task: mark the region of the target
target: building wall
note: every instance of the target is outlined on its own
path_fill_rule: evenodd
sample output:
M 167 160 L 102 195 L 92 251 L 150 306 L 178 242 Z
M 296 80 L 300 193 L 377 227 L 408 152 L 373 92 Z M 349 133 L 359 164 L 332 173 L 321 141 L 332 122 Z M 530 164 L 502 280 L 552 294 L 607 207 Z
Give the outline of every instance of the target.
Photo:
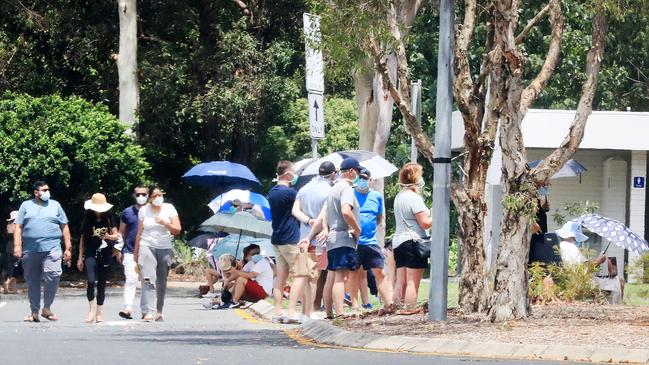
M 645 237 L 646 205 L 647 151 L 632 151 L 631 156 L 629 191 L 629 228 L 642 237 Z M 628 278 L 629 282 L 637 282 L 641 273 L 637 270 L 630 270 Z M 629 252 L 629 264 L 632 269 L 635 269 L 635 264 L 639 257 L 636 253 Z M 633 181 L 634 177 L 643 177 L 645 180 L 645 187 L 635 187 Z

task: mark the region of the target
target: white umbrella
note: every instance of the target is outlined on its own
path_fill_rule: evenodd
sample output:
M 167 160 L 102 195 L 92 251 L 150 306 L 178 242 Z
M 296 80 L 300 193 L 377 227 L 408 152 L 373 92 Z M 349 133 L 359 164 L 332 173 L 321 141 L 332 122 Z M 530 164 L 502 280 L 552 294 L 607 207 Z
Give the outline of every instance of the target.
M 339 170 L 341 162 L 346 158 L 351 157 L 355 158 L 359 161 L 360 165 L 370 171 L 372 178 L 381 178 L 389 176 L 398 170 L 397 167 L 380 156 L 372 152 L 359 150 L 352 150 L 350 151 L 341 151 L 333 153 L 318 159 L 307 165 L 300 171 L 297 172 L 301 176 L 308 176 L 317 175 L 320 164 L 326 161 L 332 162 Z

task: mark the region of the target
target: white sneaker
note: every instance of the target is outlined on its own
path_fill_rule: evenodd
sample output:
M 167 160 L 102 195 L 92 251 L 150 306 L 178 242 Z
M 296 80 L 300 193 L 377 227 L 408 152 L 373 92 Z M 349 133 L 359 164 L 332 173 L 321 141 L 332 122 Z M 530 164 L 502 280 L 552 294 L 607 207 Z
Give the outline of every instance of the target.
M 207 298 L 206 299 L 202 301 L 202 306 L 206 309 L 212 309 L 212 308 L 214 305 L 213 301 L 211 299 Z
M 283 319 L 283 323 L 288 324 L 301 324 L 303 320 L 303 315 L 300 313 L 295 313 L 291 315 L 286 315 Z
M 215 292 L 209 292 L 207 293 L 203 295 L 202 294 L 202 298 L 213 298 L 217 297 L 217 293 Z

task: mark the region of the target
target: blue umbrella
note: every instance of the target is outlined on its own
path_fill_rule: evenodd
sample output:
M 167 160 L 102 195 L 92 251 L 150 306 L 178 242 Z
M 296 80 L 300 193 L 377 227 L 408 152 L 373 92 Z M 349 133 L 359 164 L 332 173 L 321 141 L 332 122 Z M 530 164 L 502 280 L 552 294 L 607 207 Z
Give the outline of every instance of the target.
M 582 164 L 575 160 L 571 159 L 566 162 L 564 166 L 550 178 L 553 179 L 565 177 L 569 177 L 580 176 L 583 172 L 587 170 Z M 536 167 L 542 160 L 534 160 L 529 162 L 528 163 L 528 167 L 532 168 Z
M 255 238 L 248 236 L 236 234 L 232 234 L 222 239 L 216 244 L 212 250 L 212 256 L 217 259 L 224 254 L 230 254 L 234 256 L 239 260 L 243 259 L 243 249 L 252 244 L 259 244 L 262 255 L 267 256 L 274 256 L 274 248 L 269 238 Z
M 191 184 L 216 187 L 217 186 L 233 188 L 255 188 L 261 186 L 259 181 L 253 173 L 245 166 L 240 164 L 227 161 L 213 161 L 199 164 L 193 167 L 182 176 L 187 182 Z
M 610 241 L 603 252 L 606 252 L 611 243 L 635 253 L 638 254 L 649 251 L 649 244 L 641 237 L 623 224 L 612 219 L 604 217 L 595 213 L 591 213 L 580 216 L 574 220 L 592 232 L 597 234 Z
M 232 201 L 238 200 L 242 203 L 249 203 L 253 205 L 253 215 L 256 209 L 260 210 L 260 216 L 262 215 L 267 220 L 271 220 L 270 207 L 269 202 L 263 195 L 248 191 L 250 190 L 233 189 L 214 198 L 208 205 L 214 213 L 223 212 L 229 212 L 232 207 Z

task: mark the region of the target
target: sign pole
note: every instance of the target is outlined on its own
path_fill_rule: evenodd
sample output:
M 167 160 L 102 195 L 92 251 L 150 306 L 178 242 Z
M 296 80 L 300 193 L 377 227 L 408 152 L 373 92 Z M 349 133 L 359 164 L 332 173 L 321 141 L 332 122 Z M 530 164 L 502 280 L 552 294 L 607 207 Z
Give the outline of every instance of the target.
M 320 20 L 319 16 L 307 13 L 303 13 L 303 20 L 304 24 L 303 27 L 305 38 L 306 78 L 306 88 L 308 92 L 308 97 L 309 125 L 311 140 L 312 158 L 316 159 L 318 155 L 317 150 L 318 139 L 322 139 L 325 137 L 324 118 L 324 67 L 322 51 L 317 47 L 321 40 L 320 27 Z
M 452 0 L 440 0 L 440 16 L 439 45 L 436 110 L 434 171 L 432 219 L 435 224 L 435 228 L 432 233 L 429 303 L 429 320 L 436 321 L 445 321 L 447 317 L 448 265 L 450 220 L 450 183 L 451 161 L 451 143 L 452 93 L 451 65 L 452 56 L 453 18 Z

